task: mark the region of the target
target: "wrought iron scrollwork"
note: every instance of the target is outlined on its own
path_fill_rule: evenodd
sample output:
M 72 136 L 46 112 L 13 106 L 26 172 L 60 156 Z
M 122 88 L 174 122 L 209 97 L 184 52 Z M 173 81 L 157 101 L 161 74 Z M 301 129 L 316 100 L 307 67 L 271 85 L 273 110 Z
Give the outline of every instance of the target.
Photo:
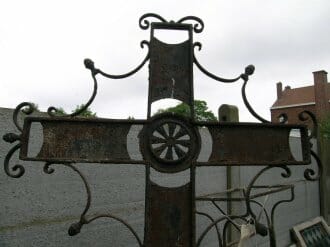
M 23 128 L 19 123 L 18 118 L 18 114 L 21 112 L 25 114 L 25 115 L 29 115 L 33 113 L 35 110 L 34 104 L 29 102 L 24 102 L 20 104 L 15 108 L 13 115 L 13 121 L 18 130 L 22 133 L 23 129 Z
M 142 15 L 139 20 L 139 25 L 141 29 L 145 30 L 149 29 L 150 25 L 150 22 L 146 19 L 149 18 L 154 18 L 161 22 L 167 23 L 168 21 L 159 15 L 157 14 L 152 13 L 149 13 Z
M 219 247 L 220 247 L 224 246 L 222 245 L 223 239 L 222 241 L 220 230 L 217 224 L 215 224 L 216 231 L 219 245 Z M 213 217 L 208 214 L 204 212 L 202 212 L 196 211 L 196 214 L 199 215 L 205 216 L 207 218 L 211 221 L 211 225 L 212 223 L 213 225 L 214 221 Z
M 20 134 L 10 133 L 8 133 L 3 136 L 3 140 L 9 143 L 20 142 L 11 148 L 5 157 L 4 162 L 4 169 L 7 175 L 13 178 L 18 178 L 24 175 L 25 171 L 25 169 L 22 165 L 18 164 L 15 165 L 10 168 L 10 161 L 15 152 L 21 149 L 21 136 L 23 129 L 23 128 L 20 124 L 18 118 L 20 112 L 24 113 L 25 115 L 29 115 L 33 113 L 35 110 L 35 105 L 29 102 L 23 102 L 16 107 L 13 114 L 13 121 Z
M 309 139 L 316 138 L 317 138 L 318 126 L 318 124 L 315 115 L 311 112 L 307 110 L 303 110 L 305 111 L 300 112 L 298 116 L 299 118 L 299 120 L 304 121 L 312 120 L 312 127 L 311 131 L 309 135 Z
M 244 103 L 248 110 L 251 114 L 252 115 L 261 122 L 264 123 L 269 123 L 271 122 L 265 119 L 255 112 L 255 111 L 250 104 L 247 98 L 246 93 L 246 86 L 249 79 L 249 76 L 253 74 L 254 72 L 254 66 L 252 65 L 250 65 L 245 68 L 245 73 L 242 74 L 241 77 L 244 81 L 244 82 L 241 89 L 242 96 Z
M 260 176 L 270 169 L 279 168 L 284 170 L 285 171 L 281 173 L 281 176 L 284 178 L 288 178 L 292 175 L 291 171 L 288 166 L 267 166 L 260 170 L 252 179 L 247 187 L 245 196 L 246 200 L 246 205 L 247 211 L 256 221 L 257 217 L 257 216 L 252 209 L 251 204 L 251 192 L 253 188 L 255 183 Z
M 207 226 L 203 232 L 202 232 L 197 240 L 196 247 L 201 246 L 201 244 L 203 240 L 206 236 L 209 231 L 214 227 L 217 227 L 217 224 L 221 223 L 222 221 L 226 221 L 226 223 L 231 224 L 237 227 L 237 223 L 234 222 L 237 220 L 241 220 L 247 223 L 248 221 L 245 216 L 232 216 L 224 215 L 226 216 L 222 216 L 212 221 L 212 223 Z M 222 235 L 224 238 L 222 241 L 222 242 L 223 243 L 219 242 L 219 246 L 226 246 L 225 240 L 225 234 L 227 233 L 223 233 L 223 235 Z M 226 227 L 224 230 L 227 229 Z
M 199 69 L 206 75 L 215 80 L 226 83 L 232 83 L 238 81 L 241 77 L 241 75 L 237 76 L 236 78 L 230 79 L 222 78 L 210 72 L 203 67 L 199 62 L 194 53 L 194 62 Z M 198 48 L 198 50 L 201 50 L 202 46 L 203 45 L 199 42 L 195 42 L 193 46 L 194 48 Z
M 138 244 L 138 246 L 143 247 L 143 244 L 141 240 L 135 230 L 124 220 L 116 216 L 109 214 L 100 214 L 98 215 L 86 220 L 85 224 L 88 224 L 95 220 L 102 218 L 109 218 L 114 220 L 118 222 L 123 224 L 123 225 L 127 227 L 128 230 L 132 233 L 136 240 Z
M 197 241 L 197 246 L 200 246 L 202 241 L 210 230 L 218 224 L 223 222 L 222 243 L 219 242 L 219 246 L 227 246 L 227 234 L 229 229 L 229 225 L 232 225 L 237 231 L 241 231 L 241 226 L 237 221 L 243 222 L 245 224 L 253 224 L 255 228 L 255 233 L 264 236 L 268 235 L 270 246 L 276 246 L 276 241 L 274 224 L 275 218 L 275 211 L 279 205 L 289 202 L 294 201 L 294 184 L 287 183 L 272 185 L 255 185 L 259 178 L 268 171 L 274 168 L 278 168 L 284 171 L 280 174 L 284 178 L 290 178 L 291 174 L 291 171 L 288 166 L 266 166 L 259 171 L 251 180 L 247 187 L 239 189 L 232 189 L 225 192 L 228 193 L 236 192 L 242 190 L 244 196 L 235 197 L 229 196 L 217 198 L 217 197 L 210 198 L 204 197 L 197 198 L 197 201 L 207 201 L 212 203 L 219 211 L 221 217 L 217 219 L 213 219 L 213 217 L 209 216 L 211 222 L 200 235 Z M 266 199 L 263 204 L 255 199 L 275 193 L 290 190 L 290 197 L 276 202 L 272 207 L 269 215 L 265 207 Z M 245 210 L 241 215 L 229 215 L 218 205 L 217 201 L 227 202 L 229 201 L 244 202 Z M 253 211 L 251 204 L 256 204 L 260 209 L 258 214 Z M 266 225 L 260 222 L 261 213 L 265 215 Z M 266 189 L 266 191 L 253 193 L 251 192 L 257 189 Z M 200 211 L 198 214 L 202 214 Z M 206 216 L 205 213 L 202 215 Z
M 311 141 L 312 138 L 317 138 L 318 130 L 318 124 L 315 115 L 311 112 L 307 110 L 303 110 L 305 111 L 300 112 L 298 116 L 301 121 L 306 121 L 311 120 L 312 122 L 312 127 L 310 131 L 310 133 L 308 137 L 310 141 L 311 152 L 311 156 L 315 159 L 318 169 L 318 173 L 316 175 L 316 173 L 313 169 L 309 168 L 307 168 L 304 172 L 304 176 L 306 180 L 311 181 L 315 181 L 320 179 L 322 175 L 323 171 L 323 166 L 321 161 L 316 152 L 312 150 L 313 144 Z
M 186 17 L 182 18 L 176 22 L 178 23 L 182 23 L 186 21 L 194 21 L 198 23 L 194 24 L 194 28 L 193 28 L 195 33 L 200 33 L 202 32 L 204 28 L 204 24 L 202 20 L 199 18 L 195 16 L 188 16 Z
M 76 111 L 71 114 L 61 114 L 60 116 L 63 117 L 73 117 L 78 116 L 82 113 L 87 110 L 90 105 L 91 105 L 95 98 L 97 93 L 98 83 L 97 85 L 96 74 L 96 70 L 94 66 L 94 62 L 93 61 L 89 59 L 85 59 L 84 62 L 85 67 L 91 71 L 92 79 L 93 77 L 93 85 L 94 85 L 92 94 L 88 101 L 77 111 Z M 54 117 L 59 116 L 58 113 L 59 113 L 59 109 L 53 106 L 50 106 L 47 111 L 48 115 L 52 117 Z
M 129 72 L 124 74 L 118 75 L 113 75 L 106 73 L 99 69 L 95 69 L 96 74 L 98 74 L 98 73 L 104 76 L 105 77 L 112 79 L 122 79 L 130 76 L 134 74 L 140 70 L 145 64 L 149 59 L 149 51 L 144 59 L 136 68 Z M 149 42 L 145 40 L 142 40 L 140 44 L 141 48 L 144 48 L 146 45 L 149 49 Z
M 318 173 L 316 174 L 314 170 L 309 168 L 304 171 L 304 176 L 306 180 L 313 181 L 319 180 L 321 178 L 323 171 L 323 166 L 321 161 L 317 154 L 312 150 L 311 151 L 311 155 L 315 160 L 317 164 L 318 169 Z
M 55 163 L 47 162 L 44 166 L 43 171 L 47 174 L 53 174 L 55 170 L 51 167 L 49 166 L 56 165 L 62 165 L 66 167 L 68 167 L 78 174 L 82 181 L 83 181 L 85 189 L 87 195 L 86 204 L 84 209 L 80 216 L 80 217 L 79 221 L 72 224 L 71 225 L 68 230 L 68 234 L 71 236 L 74 236 L 80 233 L 82 227 L 98 219 L 103 218 L 107 218 L 112 219 L 122 224 L 132 233 L 136 240 L 138 244 L 138 246 L 143 246 L 142 242 L 135 230 L 133 229 L 131 225 L 121 218 L 111 214 L 98 214 L 91 217 L 86 216 L 90 207 L 91 203 L 92 196 L 91 195 L 91 190 L 86 178 L 82 172 L 76 167 L 73 165 L 69 163 Z
M 22 144 L 17 144 L 11 149 L 10 150 L 7 154 L 4 161 L 4 169 L 7 175 L 13 178 L 18 178 L 22 176 L 25 172 L 25 168 L 22 165 L 18 164 L 14 165 L 11 169 L 10 166 L 10 160 L 13 155 L 16 151 L 20 149 L 21 145 Z
M 217 81 L 225 83 L 233 83 L 241 79 L 244 81 L 241 90 L 242 96 L 244 103 L 248 110 L 251 114 L 252 115 L 261 122 L 264 123 L 269 123 L 271 122 L 263 118 L 258 114 L 256 112 L 252 107 L 248 100 L 246 96 L 246 86 L 250 76 L 254 73 L 255 69 L 254 65 L 248 65 L 245 69 L 244 73 L 243 73 L 236 77 L 231 79 L 223 78 L 216 75 L 210 72 L 201 65 L 195 55 L 193 55 L 193 60 L 195 64 L 200 70 L 202 72 L 209 77 Z M 198 50 L 201 50 L 202 46 L 203 45 L 199 42 L 195 42 L 193 46 L 194 48 L 198 48 Z
M 139 20 L 139 25 L 141 29 L 145 30 L 149 29 L 150 25 L 150 22 L 146 19 L 151 18 L 153 18 L 158 20 L 159 22 L 166 23 L 182 23 L 188 21 L 192 21 L 196 22 L 193 27 L 194 32 L 196 33 L 200 33 L 202 32 L 204 28 L 204 24 L 202 20 L 199 18 L 195 16 L 187 16 L 182 18 L 177 21 L 172 21 L 174 20 L 168 21 L 160 15 L 152 13 L 148 13 L 143 15 L 142 15 Z
M 89 99 L 79 110 L 74 112 L 71 114 L 62 114 L 59 116 L 64 117 L 74 117 L 78 116 L 87 110 L 88 108 L 93 102 L 97 94 L 98 85 L 96 77 L 97 74 L 101 74 L 103 76 L 107 78 L 114 79 L 122 79 L 130 76 L 138 72 L 145 64 L 149 59 L 149 52 L 148 52 L 145 57 L 143 61 L 134 69 L 131 71 L 127 73 L 119 75 L 114 75 L 103 72 L 101 69 L 96 68 L 94 63 L 91 59 L 87 58 L 84 61 L 85 68 L 91 71 L 91 75 L 93 80 L 93 90 L 92 94 Z M 53 106 L 50 106 L 47 111 L 48 115 L 52 117 L 58 117 L 59 115 L 59 109 Z M 140 44 L 141 48 L 144 48 L 146 45 L 149 49 L 149 42 L 145 40 L 143 40 Z

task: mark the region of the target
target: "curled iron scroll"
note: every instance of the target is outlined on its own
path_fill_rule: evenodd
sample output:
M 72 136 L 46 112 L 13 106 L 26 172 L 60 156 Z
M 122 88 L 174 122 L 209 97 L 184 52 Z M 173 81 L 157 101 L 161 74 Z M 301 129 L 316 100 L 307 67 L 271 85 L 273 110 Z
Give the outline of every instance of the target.
M 134 69 L 127 73 L 119 75 L 114 75 L 106 73 L 99 69 L 95 69 L 95 73 L 98 74 L 98 73 L 104 76 L 105 77 L 112 79 L 122 79 L 130 76 L 134 74 L 140 70 L 145 64 L 149 59 L 150 57 L 149 52 L 148 52 L 145 57 L 143 61 Z M 149 48 L 149 42 L 145 40 L 144 40 L 140 42 L 140 47 L 143 48 L 146 46 Z
M 46 174 L 50 174 L 54 173 L 55 169 L 49 166 L 55 165 L 62 165 L 70 168 L 79 175 L 84 184 L 85 190 L 87 195 L 86 204 L 84 209 L 80 216 L 80 220 L 79 221 L 72 224 L 71 225 L 68 230 L 68 234 L 71 236 L 74 236 L 80 233 L 82 226 L 91 223 L 91 222 L 100 218 L 110 218 L 115 220 L 123 224 L 133 235 L 137 241 L 139 246 L 143 246 L 142 242 L 139 237 L 135 230 L 124 220 L 119 217 L 109 214 L 98 214 L 90 218 L 89 219 L 86 215 L 90 207 L 92 198 L 91 193 L 90 187 L 85 176 L 84 175 L 78 168 L 73 165 L 69 163 L 53 163 L 47 162 L 44 166 L 43 170 Z
M 306 180 L 313 181 L 319 180 L 321 178 L 323 171 L 323 166 L 321 161 L 317 154 L 312 150 L 311 149 L 311 154 L 312 156 L 316 161 L 318 169 L 318 173 L 316 174 L 314 170 L 309 168 L 304 171 L 304 176 Z
M 167 23 L 168 21 L 159 15 L 157 14 L 152 13 L 148 13 L 143 15 L 142 15 L 139 20 L 139 24 L 140 28 L 146 30 L 150 27 L 150 22 L 146 19 L 149 18 L 154 18 L 161 22 Z
M 146 19 L 151 18 L 153 18 L 163 23 L 168 23 L 179 24 L 188 21 L 192 21 L 197 22 L 193 25 L 193 29 L 195 33 L 200 33 L 203 31 L 204 27 L 204 22 L 199 18 L 195 16 L 187 16 L 182 18 L 177 21 L 168 21 L 160 15 L 152 13 L 149 13 L 142 15 L 139 20 L 139 27 L 144 30 L 146 30 L 150 28 L 150 21 Z
M 222 240 L 220 232 L 220 230 L 217 224 L 215 224 L 216 231 L 219 245 L 219 247 L 220 247 L 224 246 L 222 244 Z M 204 212 L 195 211 L 197 212 L 194 212 L 198 215 L 201 215 L 206 217 L 210 220 L 213 225 L 214 221 L 213 217 L 208 214 Z
M 4 162 L 4 169 L 7 175 L 13 178 L 18 178 L 24 175 L 25 171 L 25 169 L 22 165 L 18 164 L 15 165 L 10 168 L 10 161 L 12 157 L 21 147 L 21 134 L 23 130 L 23 127 L 19 124 L 18 117 L 19 113 L 21 112 L 25 114 L 25 115 L 29 115 L 33 113 L 35 111 L 35 107 L 33 103 L 27 102 L 23 102 L 16 107 L 13 114 L 13 121 L 20 134 L 10 133 L 8 133 L 3 136 L 3 140 L 9 143 L 13 143 L 17 141 L 20 142 L 11 148 L 5 157 Z
M 188 16 L 184 17 L 177 21 L 177 23 L 182 23 L 186 21 L 194 21 L 197 23 L 195 24 L 194 24 L 193 28 L 195 33 L 201 33 L 203 31 L 204 27 L 204 22 L 199 18 L 195 16 Z
M 241 89 L 242 96 L 244 103 L 248 110 L 251 114 L 252 115 L 261 122 L 264 123 L 269 123 L 271 122 L 265 119 L 255 112 L 255 111 L 250 104 L 246 96 L 246 86 L 249 79 L 249 75 L 253 75 L 252 74 L 254 70 L 254 66 L 253 68 L 252 65 L 250 65 L 246 67 L 245 72 L 245 73 L 241 75 L 241 77 L 244 81 L 244 82 Z
M 256 174 L 247 187 L 246 194 L 245 199 L 246 197 L 246 205 L 248 213 L 255 219 L 257 218 L 256 214 L 254 213 L 250 204 L 251 199 L 250 198 L 252 189 L 255 183 L 259 177 L 267 171 L 274 168 L 279 168 L 283 170 L 284 170 L 281 174 L 282 177 L 284 178 L 288 178 L 290 177 L 292 173 L 289 167 L 287 166 L 267 166 L 262 169 Z
M 95 79 L 96 73 L 94 72 L 96 72 L 93 61 L 89 59 L 85 59 L 84 61 L 85 67 L 91 71 L 91 74 L 93 79 L 93 83 L 94 85 L 92 94 L 88 101 L 83 105 L 84 106 L 77 111 L 76 111 L 71 114 L 61 114 L 62 117 L 74 117 L 79 115 L 88 109 L 89 106 L 91 105 L 95 98 L 97 93 L 97 89 L 98 87 L 96 77 Z M 52 117 L 59 116 L 58 113 L 59 113 L 59 109 L 53 106 L 50 106 L 47 111 L 48 115 Z
M 23 131 L 23 127 L 21 126 L 20 125 L 18 121 L 18 114 L 21 112 L 25 114 L 25 115 L 29 115 L 33 113 L 35 111 L 35 107 L 33 103 L 27 102 L 22 102 L 24 103 L 20 103 L 15 109 L 13 115 L 13 121 L 17 129 L 21 132 Z
M 283 170 L 285 170 L 280 175 L 284 178 L 288 178 L 292 175 L 290 168 L 287 166 L 266 166 L 257 173 L 250 182 L 247 188 L 245 196 L 245 200 L 247 211 L 248 214 L 251 215 L 255 222 L 256 228 L 259 226 L 261 232 L 262 232 L 267 235 L 267 229 L 270 231 L 270 235 L 273 235 L 274 231 L 273 226 L 273 222 L 270 223 L 268 222 L 268 228 L 266 229 L 263 225 L 258 222 L 258 218 L 257 216 L 252 209 L 251 204 L 252 201 L 253 203 L 253 200 L 251 200 L 251 195 L 252 189 L 254 185 L 260 176 L 264 174 L 267 171 L 274 168 L 279 168 Z M 276 207 L 280 204 L 288 201 L 289 200 L 282 200 L 278 202 L 277 202 L 273 208 L 272 211 L 272 216 L 274 213 L 274 211 Z M 275 241 L 274 239 L 270 238 L 270 242 Z M 289 201 L 293 201 L 292 197 Z M 270 219 L 268 218 L 267 218 L 267 222 Z
M 298 116 L 299 120 L 304 121 L 312 120 L 312 127 L 311 131 L 309 135 L 309 141 L 312 138 L 316 138 L 317 136 L 318 128 L 318 124 L 315 115 L 311 112 L 307 110 L 303 110 L 305 111 L 300 112 Z
M 22 176 L 25 172 L 25 168 L 22 165 L 18 164 L 14 165 L 11 169 L 10 166 L 10 160 L 13 155 L 16 151 L 20 149 L 21 145 L 22 144 L 18 144 L 11 148 L 10 150 L 7 154 L 4 160 L 4 169 L 7 175 L 13 178 L 18 178 Z
M 215 80 L 226 83 L 232 83 L 238 81 L 241 77 L 241 75 L 237 76 L 236 78 L 230 79 L 222 78 L 210 72 L 203 67 L 199 62 L 194 54 L 193 56 L 194 62 L 196 65 L 201 71 L 202 72 L 209 77 Z M 198 50 L 201 50 L 202 46 L 203 45 L 199 42 L 195 42 L 193 45 L 194 48 L 198 48 Z
M 298 116 L 301 121 L 305 121 L 312 120 L 312 128 L 308 137 L 310 141 L 311 151 L 311 155 L 315 160 L 318 168 L 318 172 L 316 175 L 316 173 L 313 169 L 309 168 L 307 168 L 304 172 L 304 176 L 306 180 L 311 181 L 315 181 L 320 179 L 322 175 L 323 171 L 323 167 L 322 162 L 315 151 L 312 150 L 313 144 L 311 141 L 312 138 L 317 138 L 318 128 L 318 124 L 315 116 L 312 112 L 305 110 L 301 112 L 300 112 Z
M 254 73 L 255 69 L 256 68 L 252 65 L 248 65 L 245 69 L 244 73 L 232 79 L 222 78 L 210 72 L 203 67 L 199 62 L 194 54 L 193 56 L 194 62 L 196 65 L 200 70 L 202 72 L 209 77 L 217 81 L 219 81 L 225 83 L 233 83 L 239 80 L 241 78 L 244 82 L 241 89 L 242 97 L 245 105 L 250 113 L 257 119 L 263 123 L 269 123 L 271 122 L 263 118 L 258 114 L 255 111 L 250 104 L 246 96 L 246 86 L 250 76 Z M 194 48 L 198 48 L 198 50 L 201 50 L 202 46 L 203 45 L 199 42 L 195 42 L 193 46 Z
M 201 246 L 201 244 L 203 240 L 209 231 L 219 223 L 225 220 L 228 220 L 228 217 L 231 217 L 231 220 L 228 221 L 231 223 L 235 220 L 242 220 L 246 222 L 247 222 L 246 218 L 243 216 L 223 216 L 221 217 L 216 219 L 210 224 L 207 227 L 201 234 L 197 240 L 196 247 Z
M 103 75 L 105 77 L 112 79 L 120 79 L 128 77 L 134 74 L 140 70 L 149 59 L 149 51 L 142 62 L 142 63 L 137 66 L 136 68 L 129 72 L 124 74 L 118 75 L 114 75 L 108 74 L 102 71 L 101 69 L 95 68 L 94 62 L 90 59 L 85 59 L 84 62 L 85 67 L 91 71 L 91 75 L 93 80 L 93 85 L 94 85 L 92 94 L 89 99 L 79 110 L 74 112 L 71 114 L 61 114 L 60 116 L 63 117 L 74 117 L 78 116 L 87 110 L 88 108 L 93 102 L 97 94 L 98 85 L 97 82 L 96 75 L 99 74 Z M 47 112 L 49 116 L 53 117 L 58 116 L 59 110 L 59 109 L 53 106 L 52 106 L 48 108 Z M 145 40 L 143 40 L 140 44 L 141 48 L 144 48 L 146 45 L 149 49 L 149 42 Z

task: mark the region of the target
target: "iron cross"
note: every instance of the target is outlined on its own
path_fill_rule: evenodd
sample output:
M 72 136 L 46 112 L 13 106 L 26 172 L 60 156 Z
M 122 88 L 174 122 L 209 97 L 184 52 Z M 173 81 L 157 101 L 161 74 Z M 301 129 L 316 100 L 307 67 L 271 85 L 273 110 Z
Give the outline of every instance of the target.
M 9 160 L 14 151 L 20 149 L 20 159 L 27 161 L 43 161 L 47 164 L 98 163 L 144 165 L 146 169 L 145 224 L 144 242 L 138 239 L 139 246 L 196 246 L 195 225 L 195 170 L 204 166 L 238 166 L 261 165 L 275 166 L 286 165 L 304 165 L 310 163 L 310 149 L 307 130 L 305 125 L 271 124 L 255 113 L 245 97 L 245 87 L 250 75 L 254 73 L 254 65 L 247 66 L 244 73 L 233 79 L 223 79 L 209 72 L 199 63 L 194 54 L 194 48 L 201 48 L 201 44 L 193 41 L 193 33 L 201 33 L 204 27 L 203 21 L 196 17 L 189 16 L 176 21 L 168 21 L 154 13 L 141 16 L 139 24 L 142 29 L 150 29 L 150 41 L 141 41 L 141 46 L 148 46 L 149 51 L 142 63 L 135 70 L 123 75 L 110 75 L 95 67 L 90 59 L 85 59 L 85 67 L 91 71 L 94 82 L 94 93 L 82 111 L 63 117 L 56 117 L 56 108 L 50 107 L 48 112 L 51 117 L 26 117 L 22 129 L 17 125 L 22 134 L 7 134 L 4 139 L 11 142 L 20 141 L 5 158 L 5 169 L 9 175 L 19 177 L 24 171 L 18 166 L 18 174 L 13 175 L 9 168 Z M 93 119 L 79 118 L 79 114 L 91 104 L 95 98 L 97 86 L 96 76 L 101 75 L 113 79 L 125 78 L 137 72 L 149 60 L 149 87 L 147 120 Z M 218 81 L 229 83 L 242 79 L 244 83 L 242 89 L 244 101 L 249 111 L 263 123 L 235 123 L 199 122 L 194 119 L 193 65 L 194 64 L 204 73 Z M 190 107 L 190 116 L 186 117 L 168 113 L 151 116 L 151 103 L 166 98 L 178 99 Z M 190 169 L 190 178 L 187 184 L 174 188 L 162 187 L 150 179 L 151 168 L 163 173 L 174 173 Z M 161 29 L 188 32 L 188 40 L 178 44 L 167 44 L 155 38 L 155 31 Z M 207 127 L 212 139 L 212 151 L 207 161 L 199 161 L 198 157 L 201 149 L 201 139 L 199 129 Z M 139 149 L 142 155 L 140 159 L 132 157 L 128 151 L 128 134 L 133 126 L 140 126 L 139 141 Z M 292 129 L 297 129 L 301 134 L 302 160 L 295 160 L 291 153 L 289 143 L 289 134 Z M 31 129 L 35 124 L 42 126 L 43 142 L 37 154 L 30 154 L 30 144 L 32 140 Z M 78 233 L 87 220 L 82 217 L 79 223 L 72 226 L 69 231 L 71 235 Z M 24 102 L 15 110 L 16 118 L 20 108 L 30 105 Z M 150 23 L 147 18 L 154 18 L 158 21 Z M 186 24 L 193 20 L 196 24 Z

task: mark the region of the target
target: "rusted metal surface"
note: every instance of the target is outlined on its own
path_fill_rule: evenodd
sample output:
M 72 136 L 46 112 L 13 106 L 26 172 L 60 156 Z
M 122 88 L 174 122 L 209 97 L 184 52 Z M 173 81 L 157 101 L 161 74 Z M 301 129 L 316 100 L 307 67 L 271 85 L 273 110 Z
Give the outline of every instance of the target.
M 213 146 L 210 159 L 206 162 L 201 162 L 196 165 L 285 165 L 305 165 L 310 163 L 310 153 L 307 129 L 303 126 L 299 125 L 287 125 L 265 124 L 243 123 L 229 123 L 215 124 L 205 123 L 204 126 L 207 127 L 210 132 L 212 138 Z M 293 157 L 290 149 L 289 138 L 291 130 L 299 130 L 301 137 L 302 160 L 297 160 Z
M 151 23 L 150 55 L 149 74 L 149 88 L 148 111 L 148 118 L 151 118 L 151 104 L 156 101 L 161 99 L 170 98 L 179 100 L 189 105 L 193 117 L 193 60 L 192 25 L 179 23 Z M 167 44 L 154 37 L 155 30 L 160 30 L 166 29 L 177 30 L 187 32 L 188 39 L 182 43 L 176 44 Z
M 132 125 L 132 121 L 127 120 L 117 121 L 110 120 L 90 119 L 34 118 L 27 118 L 23 127 L 22 144 L 20 155 L 21 160 L 31 160 L 51 162 L 86 162 L 91 163 L 95 162 L 102 163 L 142 163 L 138 161 L 131 160 L 127 150 L 127 135 Z M 30 128 L 33 123 L 40 123 L 43 131 L 43 144 L 38 154 L 34 157 L 29 156 L 28 152 Z M 134 121 L 135 124 L 141 124 L 146 121 Z
M 188 104 L 190 104 L 192 98 L 191 91 L 191 76 L 192 60 L 190 59 L 191 55 L 191 41 L 189 40 L 179 44 L 166 44 L 153 37 L 150 43 L 150 79 L 149 89 L 151 102 L 166 98 L 170 98 L 177 99 Z
M 106 120 L 94 119 L 26 118 L 21 139 L 22 145 L 20 155 L 21 159 L 51 162 L 90 162 L 113 163 L 128 163 L 133 162 L 141 163 L 150 162 L 155 169 L 164 172 L 177 172 L 188 168 L 192 162 L 197 159 L 200 149 L 200 140 L 199 133 L 194 126 L 188 119 L 170 114 L 163 114 L 149 120 Z M 216 123 L 198 123 L 194 125 L 207 127 L 211 134 L 213 146 L 210 159 L 205 162 L 198 162 L 197 165 L 301 165 L 310 163 L 310 157 L 309 142 L 306 128 L 300 125 L 257 124 L 249 123 L 222 124 Z M 130 159 L 127 150 L 127 134 L 132 125 L 143 125 L 144 129 L 140 135 L 140 146 L 141 152 L 144 156 L 144 161 L 135 161 Z M 38 155 L 34 157 L 29 156 L 28 151 L 30 128 L 32 123 L 40 123 L 43 128 L 43 144 Z M 301 138 L 301 147 L 303 160 L 299 161 L 294 159 L 290 151 L 289 138 L 290 130 L 300 130 Z
M 146 222 L 145 242 L 146 246 L 157 246 L 161 247 L 178 246 L 186 247 L 193 246 L 192 239 L 192 229 L 191 227 L 193 223 L 192 214 L 192 209 L 191 204 L 193 199 L 192 192 L 192 184 L 190 183 L 177 188 L 170 188 L 162 187 L 150 181 L 149 186 L 149 199 L 147 203 L 146 210 L 147 217 Z
M 188 16 L 176 21 L 168 21 L 159 15 L 150 13 L 142 16 L 139 21 L 139 25 L 143 30 L 151 29 L 150 41 L 141 41 L 141 47 L 149 47 L 148 52 L 141 64 L 127 74 L 113 75 L 96 68 L 92 60 L 84 59 L 85 67 L 90 70 L 94 85 L 93 93 L 80 111 L 57 118 L 58 108 L 48 107 L 49 118 L 26 117 L 24 127 L 18 123 L 18 114 L 21 112 L 29 116 L 34 110 L 33 104 L 25 102 L 18 105 L 13 114 L 13 120 L 19 134 L 9 132 L 2 138 L 7 142 L 15 144 L 8 152 L 4 160 L 4 169 L 9 177 L 20 178 L 25 172 L 24 166 L 17 164 L 11 166 L 10 161 L 15 152 L 20 151 L 20 159 L 25 160 L 45 161 L 44 172 L 50 175 L 54 170 L 51 165 L 60 164 L 72 169 L 80 176 L 84 183 L 87 195 L 87 202 L 79 221 L 72 224 L 68 231 L 70 236 L 78 234 L 83 226 L 100 218 L 110 218 L 124 225 L 135 238 L 139 246 L 149 247 L 162 246 L 182 246 L 191 247 L 200 246 L 204 238 L 211 229 L 215 228 L 220 246 L 227 246 L 226 233 L 230 224 L 239 229 L 235 220 L 255 225 L 257 233 L 263 236 L 269 232 L 270 247 L 276 246 L 276 241 L 274 228 L 275 210 L 279 204 L 294 200 L 294 186 L 288 184 L 256 186 L 256 181 L 266 172 L 272 169 L 281 169 L 283 178 L 291 177 L 291 171 L 288 165 L 305 165 L 310 163 L 311 157 L 317 161 L 318 172 L 306 167 L 304 178 L 310 181 L 318 180 L 322 173 L 322 164 L 316 153 L 312 152 L 310 139 L 317 132 L 315 127 L 309 136 L 305 125 L 272 124 L 257 114 L 252 107 L 246 97 L 246 84 L 256 68 L 252 65 L 246 66 L 244 72 L 231 79 L 222 78 L 206 70 L 199 62 L 194 52 L 195 48 L 201 49 L 202 45 L 198 42 L 193 43 L 193 32 L 201 33 L 205 25 L 199 17 Z M 91 200 L 91 193 L 86 178 L 72 163 L 81 162 L 144 164 L 146 168 L 145 225 L 144 241 L 124 219 L 111 214 L 101 214 L 91 217 L 87 216 Z M 122 79 L 134 74 L 142 68 L 150 58 L 148 111 L 146 120 L 83 119 L 77 117 L 92 104 L 97 92 L 97 74 L 113 79 Z M 241 90 L 244 103 L 248 110 L 261 123 L 238 123 L 234 124 L 199 122 L 194 121 L 193 63 L 206 75 L 220 82 L 233 83 L 241 79 L 243 83 Z M 228 192 L 224 198 L 213 196 L 206 198 L 196 198 L 195 187 L 196 166 L 216 166 L 219 165 L 266 165 L 252 179 L 239 198 L 231 197 Z M 171 114 L 163 114 L 151 117 L 151 104 L 157 100 L 165 98 L 177 99 L 189 105 L 191 115 L 187 118 Z M 150 169 L 155 169 L 163 173 L 173 173 L 189 169 L 191 178 L 186 185 L 176 188 L 168 188 L 157 185 L 150 178 Z M 143 160 L 132 160 L 128 154 L 127 136 L 133 124 L 144 126 L 138 137 Z M 154 37 L 155 29 L 176 30 L 188 32 L 188 40 L 180 44 L 166 44 Z M 204 162 L 196 162 L 201 149 L 201 139 L 197 127 L 207 127 L 212 137 L 212 150 L 209 160 Z M 291 198 L 275 202 L 269 218 L 263 206 L 255 198 L 289 189 L 291 190 Z M 30 130 L 33 123 L 41 124 L 43 131 L 43 139 L 40 151 L 34 156 L 29 155 Z M 295 160 L 290 151 L 289 134 L 292 129 L 299 129 L 301 137 L 302 160 Z M 246 205 L 246 212 L 241 215 L 229 215 L 219 206 L 218 201 L 236 201 L 243 201 Z M 195 211 L 196 201 L 209 201 L 219 212 L 219 218 L 215 218 L 204 212 Z M 210 223 L 199 236 L 196 236 L 196 214 L 207 217 Z M 267 224 L 262 225 L 253 210 L 252 204 L 259 206 L 266 216 Z M 303 112 L 298 116 L 303 120 L 312 119 L 314 126 L 318 126 L 315 118 L 311 112 Z M 251 193 L 258 188 L 269 188 L 267 192 Z M 150 23 L 148 18 L 153 18 L 158 21 Z M 222 234 L 218 224 L 223 223 Z M 187 24 L 188 21 L 195 24 Z

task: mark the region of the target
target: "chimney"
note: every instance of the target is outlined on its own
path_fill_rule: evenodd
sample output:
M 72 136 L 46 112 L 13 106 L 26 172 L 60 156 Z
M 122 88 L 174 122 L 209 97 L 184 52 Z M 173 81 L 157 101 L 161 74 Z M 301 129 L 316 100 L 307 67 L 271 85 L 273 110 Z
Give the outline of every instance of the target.
M 283 83 L 279 82 L 276 84 L 277 88 L 277 99 L 281 98 L 282 96 L 282 90 L 283 92 L 282 88 L 282 84 Z
M 285 90 L 290 90 L 291 88 L 291 86 L 287 85 L 285 88 Z
M 319 71 L 313 72 L 314 80 L 314 85 L 315 105 L 315 110 L 317 119 L 320 120 L 326 115 L 329 110 L 328 95 L 327 90 L 328 88 L 327 83 L 327 72 L 323 70 Z

